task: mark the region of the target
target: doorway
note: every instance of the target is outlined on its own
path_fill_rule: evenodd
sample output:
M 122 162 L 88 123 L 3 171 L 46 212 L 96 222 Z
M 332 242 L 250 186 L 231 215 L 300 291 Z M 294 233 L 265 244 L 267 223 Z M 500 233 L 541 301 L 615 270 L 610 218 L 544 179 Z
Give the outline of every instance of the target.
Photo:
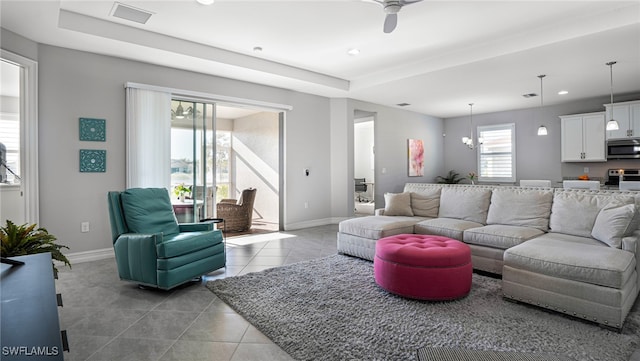
M 279 230 L 280 218 L 280 181 L 279 177 L 280 141 L 280 114 L 273 111 L 229 104 L 211 103 L 196 101 L 175 97 L 172 101 L 171 152 L 171 185 L 174 208 L 179 222 L 187 222 L 199 219 L 216 217 L 216 204 L 222 200 L 239 199 L 244 189 L 253 188 L 257 189 L 253 207 L 252 224 L 249 233 L 259 233 Z M 184 200 L 180 198 L 180 190 L 185 187 L 189 194 Z
M 17 224 L 32 223 L 37 224 L 39 220 L 39 208 L 37 138 L 37 62 L 1 49 L 0 54 L 0 71 L 1 75 L 0 94 L 0 220 L 3 224 L 10 220 Z
M 374 136 L 375 114 L 356 110 L 354 118 L 354 191 L 354 211 L 355 215 L 370 215 L 374 214 L 375 206 L 375 151 Z

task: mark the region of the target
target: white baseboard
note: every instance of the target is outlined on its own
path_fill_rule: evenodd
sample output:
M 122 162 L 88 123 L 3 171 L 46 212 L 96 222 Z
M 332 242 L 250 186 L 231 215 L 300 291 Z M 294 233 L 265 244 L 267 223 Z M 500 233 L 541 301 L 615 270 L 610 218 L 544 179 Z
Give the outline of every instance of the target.
M 113 248 L 106 248 L 102 249 L 72 253 L 65 255 L 73 267 L 73 263 L 81 263 L 88 262 L 115 257 Z
M 325 218 L 323 219 L 313 220 L 294 223 L 286 224 L 284 225 L 284 229 L 285 231 L 296 230 L 306 228 L 321 226 L 335 223 L 333 221 L 332 223 L 332 218 Z

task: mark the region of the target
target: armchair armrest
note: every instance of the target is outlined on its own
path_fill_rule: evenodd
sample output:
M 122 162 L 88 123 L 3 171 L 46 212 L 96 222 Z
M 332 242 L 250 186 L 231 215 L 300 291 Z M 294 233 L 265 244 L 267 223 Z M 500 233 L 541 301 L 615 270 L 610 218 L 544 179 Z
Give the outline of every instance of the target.
M 163 239 L 162 233 L 148 234 L 140 234 L 126 233 L 120 235 L 116 240 L 114 244 L 114 248 L 118 272 L 121 279 L 131 280 L 145 284 L 157 285 L 157 255 L 156 244 L 161 243 Z
M 208 222 L 204 222 L 202 223 L 183 223 L 179 224 L 180 233 L 181 232 L 185 232 L 206 231 L 210 231 L 214 229 L 213 224 Z
M 237 200 L 235 199 L 222 199 L 218 202 L 220 203 L 224 203 L 228 204 L 232 203 L 233 204 L 237 204 Z

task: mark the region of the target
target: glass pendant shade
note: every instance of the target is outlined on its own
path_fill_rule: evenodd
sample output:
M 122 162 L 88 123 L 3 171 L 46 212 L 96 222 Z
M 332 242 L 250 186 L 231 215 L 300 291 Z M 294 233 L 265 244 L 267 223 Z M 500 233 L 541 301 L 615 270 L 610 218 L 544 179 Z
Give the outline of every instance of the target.
M 546 135 L 548 134 L 547 129 L 544 125 L 542 125 L 538 128 L 537 133 L 537 135 L 542 136 L 542 135 Z

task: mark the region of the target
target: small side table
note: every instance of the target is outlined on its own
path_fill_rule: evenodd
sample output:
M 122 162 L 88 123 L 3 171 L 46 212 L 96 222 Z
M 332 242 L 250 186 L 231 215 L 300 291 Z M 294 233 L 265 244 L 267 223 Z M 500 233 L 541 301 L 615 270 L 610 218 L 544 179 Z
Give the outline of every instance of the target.
M 223 228 L 222 233 L 224 249 L 225 263 L 225 268 L 226 266 L 226 243 L 225 234 L 224 230 L 226 230 L 226 224 L 224 219 L 222 218 L 207 218 L 205 219 L 201 219 L 200 222 L 206 222 L 216 224 L 222 223 L 223 224 Z
M 223 225 L 223 240 L 224 238 L 224 231 L 226 231 L 226 224 L 224 219 L 222 218 L 208 218 L 204 219 L 200 219 L 200 222 L 203 222 L 217 224 L 222 223 Z

